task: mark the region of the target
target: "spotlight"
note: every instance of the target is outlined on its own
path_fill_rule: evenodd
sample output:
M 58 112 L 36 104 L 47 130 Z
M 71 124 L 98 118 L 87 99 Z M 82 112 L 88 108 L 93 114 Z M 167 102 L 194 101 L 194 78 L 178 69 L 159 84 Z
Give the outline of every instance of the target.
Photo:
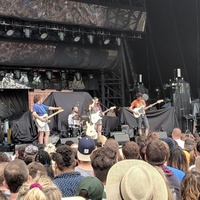
M 75 77 L 77 81 L 81 81 L 82 77 L 81 78 L 81 73 L 80 72 L 76 72 L 75 75 Z
M 53 79 L 52 78 L 52 71 L 48 70 L 47 72 L 46 70 L 46 75 L 49 80 Z
M 21 77 L 21 71 L 19 70 L 14 70 L 14 74 L 16 79 L 20 79 Z
M 10 28 L 10 30 L 9 28 L 6 32 L 7 36 L 12 36 L 13 35 L 15 31 L 14 30 Z
M 109 44 L 110 40 L 110 36 L 103 36 L 103 41 L 104 45 L 105 45 Z
M 94 36 L 90 34 L 88 36 L 89 43 L 92 44 L 93 44 L 94 40 Z
M 117 44 L 119 46 L 121 46 L 121 38 L 119 37 L 116 38 Z
M 74 42 L 79 42 L 81 38 L 80 32 L 72 34 L 75 36 L 73 36 L 74 38 Z
M 25 35 L 26 38 L 30 38 L 32 30 L 29 28 L 24 28 L 23 31 Z
M 49 34 L 45 31 L 46 32 L 41 33 L 40 38 L 42 39 L 46 39 L 48 35 Z
M 61 41 L 64 41 L 66 33 L 64 31 L 60 31 L 59 33 L 58 31 L 58 35 Z

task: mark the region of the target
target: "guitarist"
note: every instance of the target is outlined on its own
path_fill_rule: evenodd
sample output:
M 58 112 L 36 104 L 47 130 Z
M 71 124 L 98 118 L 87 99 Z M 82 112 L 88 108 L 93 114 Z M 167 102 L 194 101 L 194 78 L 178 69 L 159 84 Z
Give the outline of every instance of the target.
M 137 115 L 140 116 L 136 118 L 136 119 L 138 126 L 138 131 L 139 135 L 142 135 L 142 124 L 144 125 L 145 129 L 145 135 L 147 136 L 149 132 L 149 123 L 145 113 L 145 109 L 146 110 L 152 107 L 152 105 L 146 106 L 146 102 L 142 99 L 142 95 L 141 93 L 137 93 L 136 95 L 136 99 L 132 102 L 130 107 L 129 108 L 130 111 L 133 112 L 134 115 Z M 134 108 L 141 108 L 139 107 L 143 107 L 144 111 L 143 114 L 141 114 L 137 111 L 134 110 Z
M 34 103 L 33 107 L 33 111 L 32 115 L 37 119 L 38 119 L 43 122 L 44 122 L 48 121 L 42 117 L 43 115 L 47 113 L 48 110 L 59 110 L 63 108 L 59 107 L 53 107 L 42 104 L 43 100 L 41 95 L 40 94 L 36 94 L 33 99 Z M 49 126 L 47 122 L 44 127 L 40 127 L 36 122 L 36 124 L 38 131 L 38 142 L 39 144 L 43 144 L 43 142 L 45 146 L 47 146 L 49 138 L 50 132 Z
M 98 113 L 96 112 L 100 111 L 99 113 L 101 117 L 105 114 L 102 112 L 102 109 L 100 105 L 99 101 L 97 97 L 94 97 L 93 99 L 93 103 L 89 105 L 89 109 L 90 115 L 93 114 Z M 98 132 L 98 137 L 101 136 L 102 128 L 102 119 L 100 119 L 95 123 L 95 127 L 97 134 Z

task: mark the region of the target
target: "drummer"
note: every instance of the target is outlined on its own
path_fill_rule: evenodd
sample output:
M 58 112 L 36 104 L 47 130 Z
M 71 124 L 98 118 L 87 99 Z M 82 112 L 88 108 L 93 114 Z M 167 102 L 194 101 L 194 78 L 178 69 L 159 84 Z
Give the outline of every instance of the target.
M 77 106 L 73 106 L 72 108 L 72 112 L 68 117 L 68 126 L 71 127 L 80 127 L 81 125 L 80 118 L 78 114 L 78 107 Z

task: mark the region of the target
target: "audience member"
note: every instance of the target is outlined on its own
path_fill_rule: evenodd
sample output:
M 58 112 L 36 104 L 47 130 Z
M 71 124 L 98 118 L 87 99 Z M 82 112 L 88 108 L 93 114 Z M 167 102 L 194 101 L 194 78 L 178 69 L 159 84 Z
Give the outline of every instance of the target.
M 85 177 L 81 176 L 80 172 L 75 172 L 74 168 L 75 168 L 76 163 L 75 160 L 75 156 L 73 151 L 69 146 L 65 145 L 62 145 L 57 148 L 56 153 L 54 156 L 55 166 L 55 171 L 56 175 L 53 181 L 55 183 L 62 193 L 62 196 L 65 197 L 70 196 L 74 196 L 76 190 L 79 182 Z
M 28 155 L 35 155 L 38 151 L 38 147 L 34 145 L 31 144 L 25 147 L 25 151 L 24 154 L 25 152 L 25 156 Z
M 78 166 L 75 167 L 75 171 L 80 172 L 81 175 L 85 177 L 88 176 L 94 176 L 93 171 L 92 165 L 91 164 L 90 155 L 92 152 L 96 147 L 95 141 L 89 137 L 83 137 L 83 138 L 79 140 L 78 147 L 77 158 L 78 156 Z
M 176 146 L 170 151 L 170 155 L 168 161 L 167 160 L 167 165 L 180 170 L 184 172 L 185 173 L 187 173 L 189 169 L 188 167 L 188 163 L 185 155 L 183 151 L 180 146 Z
M 184 141 L 181 139 L 182 135 L 182 131 L 178 128 L 174 128 L 172 132 L 172 139 L 176 141 L 179 146 L 183 149 L 184 149 Z
M 33 179 L 24 183 L 19 190 L 17 200 L 31 200 L 35 199 L 42 200 L 61 200 L 62 196 L 60 191 L 52 181 L 51 179 L 46 176 L 41 176 L 39 172 L 36 177 Z
M 188 166 L 194 165 L 196 157 L 195 156 L 195 143 L 194 139 L 190 138 L 186 138 L 185 141 L 184 145 L 184 149 L 183 152 L 185 153 L 188 164 Z
M 190 171 L 190 172 L 186 174 L 181 183 L 180 188 L 180 200 L 195 200 L 199 199 L 200 195 L 200 173 L 194 171 Z
M 107 139 L 104 135 L 100 135 L 97 139 L 97 147 L 103 147 L 104 146 Z
M 102 200 L 104 189 L 104 187 L 101 181 L 98 179 L 94 177 L 88 177 L 90 176 L 86 177 L 82 180 L 79 182 L 78 187 L 76 191 L 76 195 L 78 195 L 84 197 L 85 199 L 98 200 Z
M 169 182 L 172 189 L 174 188 L 174 192 L 175 190 L 177 200 L 179 199 L 179 190 L 180 182 L 178 179 L 171 170 L 164 165 L 168 159 L 169 157 L 169 148 L 167 144 L 163 141 L 159 140 L 154 140 L 148 143 L 150 144 L 147 145 L 146 154 L 146 158 L 148 163 L 154 166 L 158 166 L 161 167 L 161 168 L 165 174 L 165 175 Z
M 35 157 L 34 155 L 28 155 L 24 158 L 24 162 L 27 164 L 25 165 L 28 165 L 34 161 Z
M 140 159 L 139 147 L 138 144 L 132 141 L 128 141 L 130 142 L 125 142 L 122 146 L 122 151 L 124 159 Z
M 91 162 L 94 172 L 94 176 L 98 178 L 105 186 L 106 184 L 106 180 L 109 169 L 117 162 L 117 153 L 111 149 L 105 146 L 103 147 L 102 147 L 95 149 L 92 153 L 90 157 L 91 158 Z
M 0 153 L 0 163 L 3 162 L 10 162 L 9 158 L 8 157 L 5 153 L 1 152 Z
M 148 141 L 153 141 L 151 140 L 159 139 L 159 134 L 156 132 L 153 132 L 149 133 L 149 134 L 147 138 L 148 138 Z
M 0 190 L 4 195 L 5 193 L 5 196 L 9 198 L 10 196 L 10 192 L 3 184 L 4 180 L 4 176 L 3 173 L 4 175 L 4 170 L 7 165 L 9 162 L 0 162 Z
M 170 150 L 174 148 L 173 147 L 177 144 L 178 145 L 172 138 L 168 137 L 164 139 L 164 143 L 165 141 L 168 145 Z
M 39 171 L 41 175 L 43 175 L 48 176 L 47 171 L 45 167 L 45 166 L 40 163 L 36 162 L 33 162 L 28 165 L 29 175 L 34 179 L 36 176 L 38 172 Z
M 4 171 L 4 179 L 5 179 L 3 183 L 7 189 L 9 189 L 11 194 L 10 196 L 10 200 L 14 200 L 17 198 L 18 192 L 18 191 L 24 182 L 25 182 L 32 178 L 30 178 L 28 168 L 26 164 L 25 164 L 23 160 L 19 159 L 15 159 L 14 161 L 8 163 L 5 168 Z
M 108 173 L 106 185 L 106 192 L 107 200 L 125 200 L 129 199 L 134 200 L 169 200 L 168 195 L 168 190 L 165 181 L 160 173 L 152 166 L 146 162 L 141 160 L 134 160 L 128 159 L 130 160 L 125 160 L 118 162 L 112 166 Z

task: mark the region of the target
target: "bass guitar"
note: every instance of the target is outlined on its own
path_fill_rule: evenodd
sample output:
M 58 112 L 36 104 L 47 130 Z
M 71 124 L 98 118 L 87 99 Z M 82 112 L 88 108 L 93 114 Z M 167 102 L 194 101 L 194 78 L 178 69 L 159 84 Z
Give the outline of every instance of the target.
M 135 118 L 137 118 L 141 116 L 139 115 L 144 115 L 145 113 L 145 109 L 144 108 L 145 106 L 144 105 L 138 108 L 134 108 L 133 111 L 138 113 L 136 114 L 137 113 L 133 113 Z M 159 100 L 149 106 L 150 107 L 151 107 L 164 101 L 162 98 L 161 100 Z M 148 105 L 147 108 L 148 110 Z
M 102 119 L 102 116 L 100 116 L 100 111 L 95 112 L 97 113 L 91 114 L 90 118 L 91 116 L 91 123 L 95 124 L 99 119 Z M 116 106 L 113 106 L 111 107 L 105 111 L 101 113 L 104 114 L 111 110 L 116 108 Z
M 37 119 L 35 120 L 37 125 L 42 128 L 43 127 L 48 123 L 51 121 L 49 119 L 58 114 L 64 111 L 64 109 L 61 109 L 56 112 L 48 116 L 49 115 L 45 114 L 41 117 L 47 121 L 43 122 L 41 120 Z
M 97 139 L 97 135 L 98 135 L 95 129 L 95 124 L 90 124 L 87 120 L 86 122 L 86 127 L 87 125 L 86 131 L 86 135 L 92 138 L 93 139 Z

